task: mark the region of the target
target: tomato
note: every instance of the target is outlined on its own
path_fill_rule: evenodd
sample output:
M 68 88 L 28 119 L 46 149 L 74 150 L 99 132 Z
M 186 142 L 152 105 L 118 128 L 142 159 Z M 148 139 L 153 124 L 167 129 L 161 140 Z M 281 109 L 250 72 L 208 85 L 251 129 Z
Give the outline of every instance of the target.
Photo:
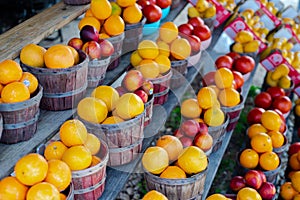
M 156 5 L 157 5 L 161 8 L 166 8 L 172 4 L 172 0 L 156 0 Z
M 187 23 L 190 24 L 194 27 L 201 26 L 205 25 L 205 24 L 202 18 L 198 17 L 191 17 L 193 18 L 189 18 Z
M 283 119 L 280 127 L 279 132 L 283 134 L 284 133 L 286 129 L 286 125 L 285 120 L 284 121 Z
M 211 36 L 211 32 L 207 25 L 202 25 L 204 26 L 198 26 L 194 27 L 193 34 L 199 37 L 201 41 L 203 41 L 208 40 Z
M 283 89 L 279 87 L 275 86 L 276 87 L 270 87 L 265 91 L 267 92 L 272 96 L 270 97 L 275 98 L 280 96 L 284 96 L 285 94 L 285 93 L 284 89 Z
M 242 56 L 238 53 L 234 52 L 230 52 L 226 54 L 226 55 L 231 57 L 234 61 L 238 58 L 239 58 Z
M 194 35 L 191 35 L 187 37 L 186 38 L 190 44 L 191 48 L 193 52 L 199 52 L 201 47 L 201 41 L 198 37 Z
M 285 117 L 284 117 L 282 112 L 278 109 L 277 108 L 273 108 L 273 109 L 280 117 L 283 121 L 285 121 Z
M 292 108 L 292 103 L 289 97 L 285 96 L 280 96 L 275 98 L 272 104 L 273 108 L 279 109 L 283 114 L 288 113 Z
M 136 2 L 139 6 L 140 5 L 141 8 L 143 9 L 146 5 L 150 5 L 151 4 L 149 0 L 139 0 Z
M 232 69 L 233 61 L 234 60 L 230 57 L 226 55 L 224 55 L 219 57 L 218 57 L 216 61 L 215 62 L 216 67 L 219 69 L 219 68 L 223 68 L 223 67 L 225 68 Z
M 178 26 L 178 30 L 181 34 L 182 32 L 182 35 L 183 37 L 192 35 L 192 34 L 194 27 L 190 24 L 186 23 L 184 24 L 180 24 L 182 25 Z
M 245 74 L 252 71 L 253 70 L 255 66 L 255 62 L 253 58 L 249 56 L 241 56 L 241 57 L 236 59 L 234 62 L 234 64 L 233 69 L 234 69 L 242 73 L 243 74 Z
M 261 93 L 255 96 L 254 102 L 256 107 L 258 107 L 266 109 L 270 108 L 270 107 L 272 104 L 272 98 L 270 94 L 266 92 L 261 92 Z
M 243 76 L 240 72 L 233 70 L 232 71 L 234 77 L 234 81 L 238 90 L 239 89 L 244 85 L 244 78 Z
M 300 142 L 296 142 L 292 143 L 289 147 L 288 154 L 290 156 L 296 153 L 298 153 L 299 150 L 300 152 Z
M 261 123 L 261 116 L 263 112 L 264 114 L 265 110 L 266 109 L 255 107 L 254 108 L 250 110 L 247 116 L 247 121 L 250 125 L 253 124 L 257 123 Z
M 207 86 L 215 84 L 214 79 L 215 71 L 210 71 L 212 72 L 207 72 L 209 73 L 205 74 L 202 80 L 202 84 L 203 86 Z
M 162 15 L 162 11 L 160 7 L 156 5 L 152 4 L 148 4 L 150 5 L 146 5 L 142 10 L 143 14 L 146 18 L 147 19 L 147 23 L 152 23 L 157 21 L 161 19 Z

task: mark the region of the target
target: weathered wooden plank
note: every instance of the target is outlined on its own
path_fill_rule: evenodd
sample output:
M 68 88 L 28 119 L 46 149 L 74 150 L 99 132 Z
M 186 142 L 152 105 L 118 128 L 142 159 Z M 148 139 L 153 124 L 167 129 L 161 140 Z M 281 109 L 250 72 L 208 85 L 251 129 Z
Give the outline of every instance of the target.
M 74 6 L 66 5 L 62 1 L 49 8 L 18 25 L 12 28 L 0 35 L 0 62 L 6 59 L 14 59 L 18 57 L 21 49 L 26 45 L 30 43 L 38 43 L 42 40 L 47 37 L 55 31 L 60 29 L 67 24 L 85 12 L 89 8 L 89 4 L 85 5 Z

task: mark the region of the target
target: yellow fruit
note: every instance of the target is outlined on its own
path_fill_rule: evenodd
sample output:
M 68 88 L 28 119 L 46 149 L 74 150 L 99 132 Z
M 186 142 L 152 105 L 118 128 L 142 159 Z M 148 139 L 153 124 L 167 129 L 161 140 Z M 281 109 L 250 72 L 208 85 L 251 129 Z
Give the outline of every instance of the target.
M 284 143 L 284 136 L 281 132 L 277 131 L 270 131 L 266 133 L 271 137 L 272 143 L 273 148 L 277 148 L 282 147 L 282 146 Z
M 163 55 L 159 55 L 153 60 L 158 64 L 159 68 L 159 73 L 162 74 L 163 74 L 169 71 L 171 67 L 171 62 L 169 58 L 167 56 Z
M 5 86 L 4 87 L 1 92 L 1 98 L 4 103 L 16 103 L 25 101 L 29 99 L 30 99 L 30 93 L 28 87 L 22 82 L 14 82 L 10 83 Z
M 273 87 L 277 86 L 277 81 L 272 79 L 271 76 L 272 78 L 273 71 L 269 71 L 268 73 L 267 71 L 266 82 L 269 86 Z
M 105 103 L 107 108 L 109 112 L 113 110 L 115 107 L 115 105 L 119 98 L 119 94 L 116 89 L 111 86 L 102 85 L 97 87 L 92 91 L 91 97 L 94 97 L 101 100 Z
M 28 190 L 28 187 L 23 184 L 16 179 L 16 177 L 11 176 L 7 176 L 0 181 L 0 199 L 3 200 L 23 200 L 26 198 L 26 194 Z
M 219 70 L 218 68 L 214 75 L 214 80 L 216 84 L 216 85 L 219 89 L 230 88 L 232 87 L 232 85 L 234 78 L 233 74 L 231 70 L 227 68 L 220 68 Z
M 262 153 L 274 150 L 273 149 L 272 144 L 272 140 L 270 136 L 268 134 L 264 133 L 258 133 L 258 134 L 252 137 L 250 141 L 252 149 L 254 149 L 256 152 L 261 153 Z
M 183 101 L 181 105 L 181 115 L 187 118 L 191 118 L 191 119 L 200 117 L 202 110 L 199 106 L 197 99 L 191 98 Z
M 117 0 L 116 2 L 119 6 L 124 7 L 126 7 L 134 5 L 136 1 L 134 0 Z
M 258 51 L 260 43 L 258 40 L 253 40 L 244 44 L 246 45 L 243 47 L 245 53 L 252 53 Z
M 161 41 L 158 41 L 156 42 L 159 49 L 159 53 L 160 55 L 164 55 L 168 57 L 169 57 L 170 53 L 170 49 L 169 45 L 165 42 L 160 40 Z
M 173 40 L 171 44 L 170 51 L 171 51 L 171 55 L 176 59 L 181 60 L 185 59 L 189 57 L 191 53 L 191 47 L 187 39 L 182 38 L 178 38 L 174 40 Z
M 159 55 L 159 51 L 158 47 L 156 43 L 150 40 L 144 40 L 140 42 L 138 46 L 138 52 L 140 56 L 144 59 L 154 59 Z
M 105 120 L 106 116 L 107 118 L 108 110 L 106 104 L 101 100 L 94 97 L 85 97 L 79 102 L 77 108 L 77 112 L 79 116 L 80 117 L 85 120 L 92 123 L 100 123 Z
M 273 130 L 278 131 L 280 128 L 281 124 L 281 120 L 280 116 L 274 111 L 272 110 L 268 110 L 264 112 L 263 113 L 261 117 L 261 122 L 264 127 L 269 130 Z
M 191 7 L 188 8 L 188 16 L 191 18 L 195 17 L 199 17 L 200 15 L 200 14 L 196 7 L 191 6 Z
M 45 156 L 46 160 L 55 159 L 59 159 L 59 160 L 61 159 L 64 152 L 68 149 L 67 146 L 65 146 L 63 142 L 59 141 L 55 141 L 53 142 L 52 142 L 46 146 L 44 153 L 44 158 Z
M 140 55 L 139 56 L 138 50 L 134 50 L 136 51 L 133 51 L 130 58 L 130 62 L 133 67 L 137 67 L 139 64 L 143 59 Z
M 300 191 L 300 172 L 298 171 L 294 173 L 291 178 L 292 185 L 295 190 L 299 193 Z
M 198 0 L 196 4 L 196 7 L 199 12 L 203 12 L 207 9 L 209 8 L 209 3 L 205 0 Z
M 246 149 L 244 149 L 240 155 L 239 157 L 239 161 L 241 165 L 242 166 L 249 169 L 253 169 L 258 166 L 259 160 L 259 154 L 254 150 L 250 148 Z
M 243 31 L 238 32 L 235 38 L 235 41 L 240 43 L 243 44 L 251 41 L 255 38 L 253 38 L 253 34 L 250 32 L 245 30 L 241 30 Z
M 204 87 L 200 89 L 197 95 L 198 105 L 199 103 L 200 108 L 204 109 L 208 109 L 212 107 L 215 103 L 217 100 L 217 96 L 214 90 L 215 89 L 213 89 L 209 87 Z
M 75 170 L 81 170 L 85 169 L 89 167 L 92 161 L 92 156 L 90 151 L 85 147 L 81 145 L 77 145 L 79 146 L 73 146 L 66 150 L 63 155 L 62 160 L 63 161 L 69 166 L 72 171 Z
M 26 196 L 26 200 L 35 200 L 39 199 L 48 200 L 60 200 L 60 194 L 58 190 L 53 184 L 45 182 L 43 182 L 35 185 L 30 188 L 29 189 Z
M 16 61 L 10 60 L 5 60 L 1 62 L 0 63 L 0 83 L 4 85 L 15 81 L 19 81 L 21 79 L 22 75 L 22 70 L 20 66 Z
M 238 91 L 233 88 L 225 88 L 219 92 L 218 98 L 220 102 L 223 106 L 230 107 L 232 107 L 238 105 L 240 102 L 240 95 Z
M 178 156 L 179 156 L 183 149 L 183 146 L 180 140 L 176 137 L 172 135 L 164 135 L 157 139 L 156 146 L 162 147 L 163 148 L 167 151 L 170 162 L 177 160 Z
M 22 82 L 28 87 L 30 94 L 34 93 L 38 87 L 38 80 L 34 75 L 29 72 L 23 72 L 22 75 L 22 79 L 21 77 L 20 82 Z
M 128 23 L 132 24 L 140 22 L 143 16 L 141 9 L 140 9 L 138 4 L 134 3 L 134 4 L 127 7 L 123 10 L 123 18 L 126 23 Z
M 64 122 L 60 128 L 59 133 L 61 141 L 68 147 L 78 145 L 83 145 L 87 138 L 87 130 L 84 124 L 79 120 L 75 119 L 71 119 Z
M 57 45 L 52 46 L 45 52 L 44 57 L 45 64 L 47 68 L 55 69 L 60 68 L 68 68 L 74 65 L 75 62 L 73 54 L 70 48 L 66 47 L 68 46 L 66 45 L 57 44 Z
M 143 198 L 141 199 L 144 200 L 168 200 L 168 198 L 166 196 L 159 192 L 155 190 L 150 190 L 152 191 L 147 192 Z
M 112 15 L 106 19 L 103 25 L 104 28 L 106 33 L 110 35 L 110 36 L 114 36 L 119 35 L 123 33 L 125 29 L 125 25 L 124 21 L 120 16 L 116 15 Z
M 279 66 L 274 69 L 272 75 L 271 73 L 271 78 L 274 80 L 279 80 L 280 78 L 289 74 L 289 69 L 287 65 L 285 64 L 280 64 Z
M 168 22 L 164 22 L 166 23 L 162 24 L 159 30 L 159 38 L 163 41 L 167 43 L 170 43 L 178 37 L 178 29 L 176 24 L 170 21 Z
M 239 53 L 244 53 L 243 46 L 241 43 L 237 42 L 235 43 L 234 43 L 232 47 L 232 51 Z
M 90 151 L 92 155 L 96 155 L 99 151 L 101 146 L 101 143 L 99 139 L 94 134 L 90 133 L 88 133 L 87 136 L 87 138 L 83 145 Z
M 264 170 L 273 170 L 277 169 L 280 163 L 280 161 L 279 157 L 275 152 L 269 151 L 270 152 L 266 152 L 260 155 L 259 162 L 260 167 Z
M 91 10 L 93 15 L 100 20 L 103 20 L 109 17 L 110 16 L 112 11 L 112 7 L 108 0 L 91 0 L 90 7 Z
M 154 61 L 147 63 L 144 64 L 142 61 L 140 64 L 137 68 L 142 74 L 145 79 L 153 79 L 158 77 L 160 73 L 160 68 L 158 64 Z
M 20 61 L 25 64 L 32 67 L 44 67 L 44 59 L 43 57 L 46 50 L 45 48 L 35 44 L 28 44 L 23 47 L 20 53 Z
M 115 2 L 111 1 L 110 2 L 112 9 L 111 15 L 119 15 L 120 16 L 122 12 L 122 8 Z
M 254 136 L 259 133 L 267 133 L 267 129 L 259 123 L 255 124 L 252 124 L 247 130 L 247 134 L 250 139 Z
M 151 173 L 155 174 L 159 174 L 167 168 L 169 164 L 168 154 L 166 150 L 164 148 L 156 146 L 152 147 L 147 148 L 143 155 L 142 159 L 142 163 L 144 168 Z
M 80 31 L 85 25 L 89 25 L 94 27 L 99 33 L 101 26 L 101 25 L 100 21 L 95 17 L 91 16 L 87 17 L 85 17 L 80 20 L 78 24 L 78 27 Z
M 204 18 L 211 18 L 215 16 L 216 14 L 216 7 L 213 5 L 212 5 L 206 9 L 204 13 Z
M 237 200 L 262 200 L 261 196 L 260 195 L 257 190 L 254 189 L 249 187 L 245 187 L 241 189 L 240 189 L 237 194 Z
M 212 126 L 219 126 L 223 124 L 225 120 L 225 116 L 222 110 L 219 108 L 215 106 L 206 110 L 204 114 L 204 121 L 207 125 Z
M 228 198 L 221 194 L 213 194 L 209 196 L 205 199 L 208 200 L 228 200 Z
M 133 93 L 125 93 L 127 94 L 123 94 L 116 103 L 116 109 L 115 107 L 118 116 L 125 120 L 127 120 L 137 116 L 143 113 L 144 111 L 144 104 L 140 97 Z
M 124 121 L 123 119 L 117 116 L 109 116 L 111 117 L 107 117 L 102 123 L 103 124 L 115 124 L 120 123 Z
M 176 166 L 169 166 L 161 173 L 160 178 L 175 179 L 181 179 L 186 178 L 186 174 L 185 173 L 180 167 Z
M 278 86 L 284 89 L 287 89 L 291 87 L 291 79 L 288 75 L 284 75 L 286 76 L 283 76 L 279 79 L 278 84 Z
M 189 146 L 184 149 L 181 155 L 179 155 L 178 162 L 179 167 L 184 170 L 187 174 L 195 174 L 203 171 L 207 168 L 208 162 L 207 156 L 205 154 L 201 149 L 195 146 Z

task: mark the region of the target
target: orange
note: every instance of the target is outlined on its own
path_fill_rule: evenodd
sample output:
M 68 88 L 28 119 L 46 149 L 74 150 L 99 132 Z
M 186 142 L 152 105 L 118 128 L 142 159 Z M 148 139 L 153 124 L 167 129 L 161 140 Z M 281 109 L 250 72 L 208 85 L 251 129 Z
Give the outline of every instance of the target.
M 180 112 L 181 110 L 181 115 L 187 118 L 196 118 L 200 117 L 202 110 L 199 106 L 197 99 L 193 98 L 190 98 L 185 100 L 181 103 Z
M 76 119 L 70 119 L 72 120 L 68 120 L 63 123 L 60 128 L 59 133 L 61 141 L 68 147 L 78 145 L 83 145 L 87 138 L 87 130 L 85 126 L 80 120 Z
M 291 178 L 292 185 L 295 190 L 299 193 L 300 191 L 300 171 L 298 171 L 294 173 Z
M 293 199 L 294 200 L 300 200 L 300 194 L 299 193 L 295 195 Z
M 112 7 L 112 11 L 111 15 L 119 15 L 120 16 L 122 12 L 122 8 L 115 2 L 110 1 L 111 7 Z
M 219 100 L 222 105 L 228 107 L 232 107 L 238 105 L 240 102 L 240 95 L 238 91 L 233 88 L 225 88 L 220 91 L 218 97 Z
M 223 112 L 220 108 L 214 106 L 206 110 L 204 114 L 204 122 L 209 126 L 219 126 L 223 124 L 225 120 L 225 116 Z
M 213 194 L 209 196 L 205 199 L 208 200 L 227 200 L 229 199 L 224 196 L 225 195 L 219 194 Z
M 197 98 L 200 108 L 204 109 L 208 109 L 212 107 L 214 107 L 213 106 L 217 100 L 217 97 L 215 92 L 212 88 L 208 87 L 204 87 L 200 89 L 197 95 Z
M 138 49 L 137 49 L 140 56 L 144 59 L 154 59 L 159 55 L 159 51 L 158 47 L 156 43 L 150 40 L 142 40 L 138 45 Z
M 260 155 L 259 162 L 260 167 L 265 170 L 274 170 L 278 168 L 276 167 L 278 167 L 280 163 L 280 159 L 278 155 L 274 152 L 270 151 L 272 152 L 266 152 Z
M 159 33 L 159 38 L 163 41 L 167 43 L 170 43 L 178 37 L 178 27 L 173 22 L 169 21 L 170 22 L 166 22 L 160 26 Z
M 134 50 L 136 51 L 133 51 L 130 57 L 130 62 L 133 67 L 135 67 L 139 65 L 139 63 L 144 59 L 139 55 L 138 50 Z
M 143 14 L 138 4 L 134 3 L 134 4 L 127 7 L 123 10 L 123 15 L 122 13 L 123 18 L 126 23 L 132 24 L 140 22 L 143 16 Z
M 249 149 L 244 149 L 241 153 L 239 157 L 239 161 L 241 165 L 242 166 L 249 169 L 253 169 L 258 166 L 259 160 L 259 154 L 255 151 L 253 149 L 247 148 Z
M 60 193 L 55 186 L 51 184 L 46 182 L 41 182 L 43 183 L 39 183 L 31 187 L 28 191 L 26 198 L 26 200 L 35 200 L 39 199 L 48 200 L 60 200 Z
M 23 72 L 21 77 L 20 82 L 22 82 L 28 87 L 30 94 L 34 93 L 36 90 L 38 86 L 38 81 L 36 77 L 32 74 L 29 72 Z
M 134 0 L 117 0 L 116 2 L 119 6 L 124 7 L 126 7 L 134 5 L 136 1 Z
M 109 116 L 111 117 L 107 117 L 102 123 L 103 124 L 115 124 L 120 123 L 125 121 L 121 118 L 117 116 Z
M 98 157 L 94 155 L 92 157 L 92 161 L 90 166 L 88 167 L 91 167 L 96 165 L 100 163 L 101 161 L 102 160 Z
M 160 73 L 160 68 L 158 64 L 154 61 L 153 62 L 145 63 L 146 62 L 141 62 L 137 68 L 142 74 L 145 79 L 153 79 L 158 77 Z
M 66 200 L 67 198 L 65 194 L 61 193 L 60 194 L 60 200 Z
M 1 93 L 4 87 L 5 86 L 0 83 L 0 96 L 1 98 Z
M 166 73 L 167 72 L 171 69 L 171 62 L 169 58 L 167 56 L 163 55 L 158 55 L 154 60 L 159 66 L 159 73 L 162 74 Z
M 124 21 L 120 16 L 116 15 L 112 15 L 107 19 L 106 19 L 103 25 L 106 33 L 110 35 L 110 36 L 114 36 L 119 35 L 124 32 L 125 29 L 125 25 Z
M 237 200 L 262 200 L 261 196 L 260 195 L 257 190 L 254 189 L 249 187 L 245 187 L 241 189 L 240 189 L 237 194 Z
M 89 133 L 88 132 L 87 138 L 84 144 L 85 147 L 90 150 L 90 151 L 92 155 L 96 155 L 99 152 L 101 144 L 100 140 L 93 134 Z
M 259 153 L 263 153 L 268 151 L 272 151 L 273 150 L 271 137 L 268 134 L 264 133 L 258 133 L 258 134 L 252 137 L 250 141 L 251 146 L 255 151 Z
M 44 153 L 44 158 L 45 156 L 46 160 L 55 159 L 61 159 L 64 152 L 68 149 L 63 142 L 59 141 L 54 141 L 52 142 L 46 146 Z
M 116 104 L 116 108 L 115 109 L 118 116 L 125 120 L 127 120 L 137 116 L 143 113 L 144 111 L 144 104 L 140 97 L 137 95 L 133 93 L 126 93 L 122 95 Z
M 183 151 L 181 155 L 179 155 L 178 162 L 179 167 L 184 170 L 187 174 L 195 174 L 203 171 L 207 168 L 208 162 L 207 156 L 205 155 L 204 151 L 199 148 L 195 146 L 187 146 Z
M 168 198 L 166 196 L 159 192 L 155 190 L 150 190 L 152 191 L 147 192 L 142 199 L 143 200 L 168 200 Z
M 88 168 L 91 164 L 92 160 L 92 156 L 90 151 L 85 147 L 81 145 L 77 145 L 79 146 L 73 146 L 66 150 L 63 155 L 62 160 L 63 161 L 69 166 L 72 171 L 75 170 L 82 170 Z
M 159 174 L 167 168 L 169 163 L 168 153 L 167 152 L 164 148 L 158 146 L 154 146 L 152 147 L 148 147 L 144 153 L 142 157 L 142 164 L 144 168 L 148 171 L 153 174 Z
M 86 10 L 84 17 L 89 17 L 94 16 L 92 12 L 91 8 L 90 8 Z
M 289 161 L 289 166 L 294 170 L 300 170 L 300 163 L 297 157 L 299 155 L 296 153 L 294 154 L 292 154 L 289 158 L 288 163 Z
M 256 124 L 252 124 L 247 130 L 247 134 L 250 139 L 255 135 L 258 133 L 267 133 L 267 129 L 263 126 L 261 126 L 263 125 L 258 123 Z
M 24 156 L 20 159 L 17 162 L 14 168 L 15 173 L 16 177 L 19 181 L 25 185 L 31 186 L 40 182 L 44 180 L 47 174 L 48 168 L 48 164 L 45 158 L 42 156 L 36 153 L 31 153 Z
M 30 99 L 30 93 L 28 88 L 24 83 L 20 82 L 13 82 L 11 83 L 10 83 L 5 86 L 4 87 L 1 92 L 1 98 L 4 103 L 16 103 L 25 101 L 29 99 Z
M 220 90 L 216 85 L 209 85 L 206 87 L 209 87 L 213 89 L 214 89 L 215 92 L 218 97 Z
M 0 181 L 0 199 L 3 200 L 23 200 L 26 198 L 26 194 L 28 189 L 28 187 L 19 182 L 16 177 L 9 176 L 4 178 Z
M 273 130 L 278 131 L 280 129 L 281 123 L 281 119 L 280 117 L 275 111 L 271 110 L 267 110 L 262 114 L 261 118 L 261 122 L 264 127 L 269 130 Z
M 79 54 L 76 49 L 70 46 L 66 46 L 71 50 L 74 60 L 74 65 L 78 64 L 80 60 Z
M 170 48 L 170 52 L 172 56 L 176 59 L 181 60 L 187 59 L 190 56 L 191 52 L 191 47 L 188 41 L 189 40 L 187 40 L 183 38 L 177 38 L 173 41 L 172 42 Z
M 168 57 L 170 56 L 170 48 L 169 44 L 166 43 L 166 42 L 159 40 L 161 41 L 158 41 L 156 42 L 159 49 L 159 54 L 164 55 Z
M 101 100 L 97 98 L 93 97 L 85 97 L 78 103 L 77 108 L 77 112 L 80 118 L 81 118 L 89 122 L 98 124 L 105 120 L 106 116 L 107 118 L 108 110 L 106 104 Z
M 214 80 L 217 87 L 221 89 L 227 88 L 231 88 L 234 78 L 232 71 L 230 69 L 226 68 L 222 67 L 224 68 L 217 69 L 214 75 Z
M 295 105 L 295 112 L 296 116 L 299 116 L 300 118 L 300 105 L 298 104 L 299 105 Z
M 294 188 L 295 187 L 293 187 L 291 182 L 287 182 L 283 183 L 280 187 L 280 195 L 283 199 L 288 200 L 292 200 L 294 196 L 298 193 Z
M 47 68 L 55 69 L 60 68 L 68 68 L 74 65 L 74 57 L 72 51 L 65 45 L 58 44 L 53 46 L 52 46 L 45 52 L 44 57 L 45 64 Z
M 111 86 L 102 85 L 97 87 L 92 91 L 91 97 L 94 97 L 101 100 L 105 103 L 107 108 L 109 112 L 113 110 L 115 107 L 115 105 L 119 98 L 119 94 L 117 90 Z
M 106 19 L 111 15 L 112 11 L 112 7 L 108 0 L 91 0 L 90 7 L 91 10 L 93 15 L 100 20 L 102 20 Z
M 44 67 L 44 54 L 46 51 L 47 50 L 43 47 L 35 44 L 27 44 L 21 49 L 20 56 L 20 61 L 24 64 L 33 67 Z
M 163 148 L 167 151 L 169 159 L 170 163 L 171 162 L 175 160 L 176 160 L 182 151 L 183 150 L 183 146 L 180 140 L 176 137 L 172 135 L 164 135 L 157 139 L 156 146 L 162 147 Z
M 19 81 L 21 79 L 22 75 L 22 70 L 19 64 L 16 62 L 12 60 L 5 60 L 1 62 L 0 63 L 0 83 L 4 85 L 15 81 Z
M 185 173 L 180 167 L 176 166 L 169 166 L 161 173 L 160 178 L 175 179 L 179 179 L 186 178 L 186 174 Z
M 98 33 L 100 30 L 101 24 L 99 20 L 96 17 L 90 16 L 86 17 L 84 17 L 79 21 L 78 26 L 79 30 L 81 30 L 84 26 L 89 25 L 93 26 L 97 31 Z
M 110 36 L 108 34 L 104 33 L 100 33 L 99 35 L 99 39 L 103 39 L 110 38 Z
M 278 148 L 283 146 L 284 142 L 284 137 L 282 133 L 278 131 L 270 131 L 266 133 L 271 137 L 272 143 L 273 148 Z
M 48 170 L 47 175 L 44 181 L 52 184 L 60 191 L 62 191 L 66 189 L 70 184 L 72 179 L 72 174 L 70 169 L 68 165 L 64 162 L 60 160 L 56 159 L 52 159 L 48 161 Z

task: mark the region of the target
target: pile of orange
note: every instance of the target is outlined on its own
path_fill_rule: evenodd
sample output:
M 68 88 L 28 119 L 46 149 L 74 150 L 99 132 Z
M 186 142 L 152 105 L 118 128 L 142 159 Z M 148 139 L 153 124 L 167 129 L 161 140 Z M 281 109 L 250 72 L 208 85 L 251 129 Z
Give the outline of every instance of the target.
M 0 102 L 3 103 L 16 103 L 25 101 L 29 99 L 32 94 L 37 90 L 38 86 L 38 81 L 36 77 L 32 74 L 28 72 L 24 72 L 18 63 L 12 60 L 8 59 L 1 62 L 0 63 Z

